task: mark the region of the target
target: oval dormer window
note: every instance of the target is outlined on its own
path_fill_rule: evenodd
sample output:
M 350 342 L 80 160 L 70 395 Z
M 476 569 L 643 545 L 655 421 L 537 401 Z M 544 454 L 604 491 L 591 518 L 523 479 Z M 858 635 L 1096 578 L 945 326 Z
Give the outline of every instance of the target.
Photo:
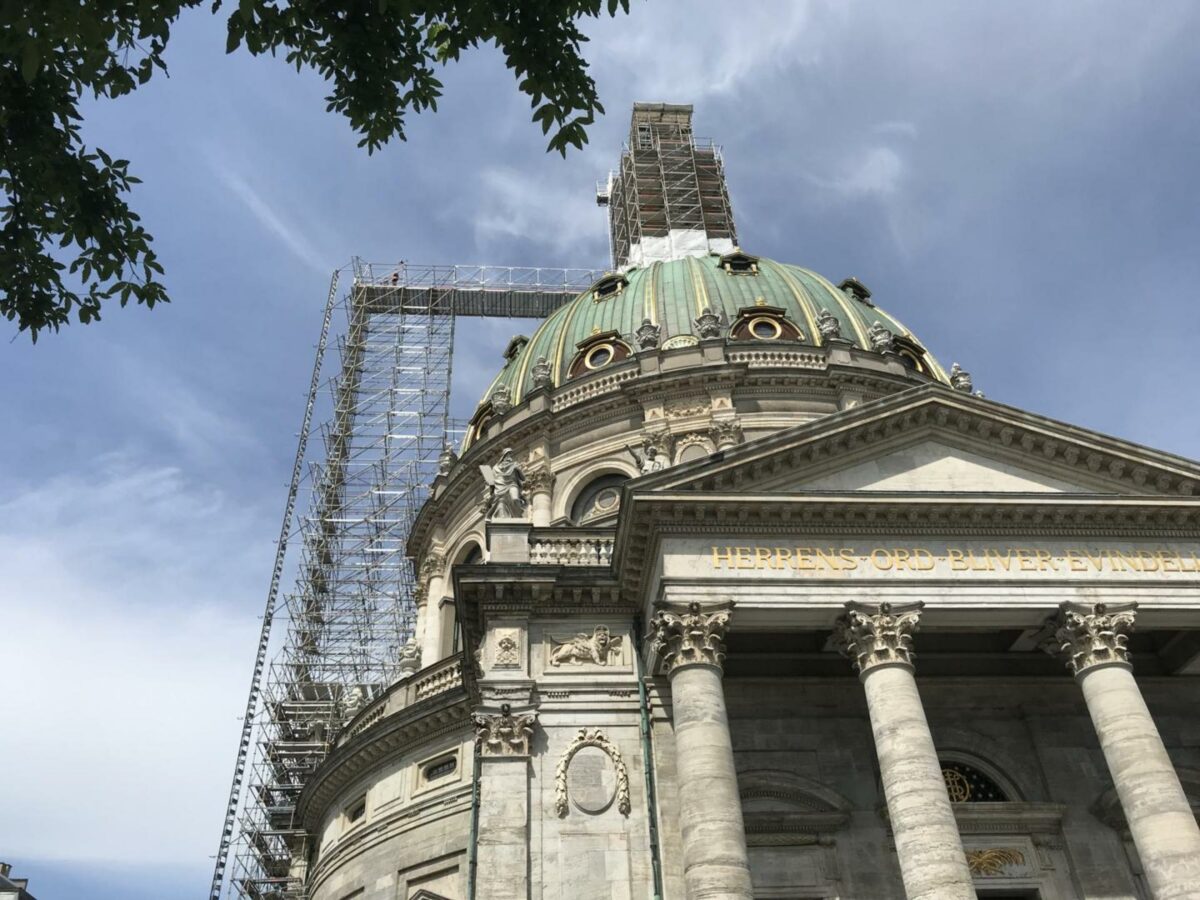
M 607 365 L 613 360 L 615 353 L 615 348 L 610 344 L 605 343 L 595 346 L 588 351 L 584 358 L 585 366 L 589 369 L 598 369 Z
M 577 352 L 568 369 L 567 379 L 576 378 L 604 368 L 628 358 L 633 354 L 628 343 L 621 339 L 616 330 L 604 333 L 598 333 L 577 344 Z
M 779 338 L 782 333 L 782 329 L 778 321 L 772 318 L 764 317 L 759 317 L 750 321 L 749 326 L 750 334 L 755 338 L 761 340 L 774 340 Z

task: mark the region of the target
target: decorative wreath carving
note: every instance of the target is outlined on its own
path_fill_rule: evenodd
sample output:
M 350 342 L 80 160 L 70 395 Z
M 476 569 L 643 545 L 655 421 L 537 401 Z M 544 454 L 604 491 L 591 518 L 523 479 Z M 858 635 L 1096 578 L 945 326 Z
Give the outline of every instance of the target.
M 627 769 L 619 749 L 599 728 L 581 728 L 576 736 L 564 751 L 557 765 L 555 777 L 555 809 L 559 816 L 565 816 L 569 809 L 569 802 L 567 774 L 571 761 L 576 753 L 585 747 L 597 747 L 607 755 L 613 763 L 617 778 L 616 795 L 618 809 L 621 814 L 628 816 L 631 810 L 630 790 Z

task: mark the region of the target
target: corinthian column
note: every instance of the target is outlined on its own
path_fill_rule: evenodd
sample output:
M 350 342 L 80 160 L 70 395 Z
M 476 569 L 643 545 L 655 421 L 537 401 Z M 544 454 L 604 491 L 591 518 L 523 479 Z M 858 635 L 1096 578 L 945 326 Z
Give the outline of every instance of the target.
M 442 572 L 446 559 L 440 554 L 430 552 L 423 560 L 419 570 L 415 595 L 418 613 L 417 632 L 420 637 L 421 649 L 421 668 L 427 667 L 442 659 L 441 644 L 442 618 L 441 603 L 444 592 L 445 582 Z
M 887 603 L 869 606 L 851 603 L 836 625 L 834 636 L 839 650 L 851 660 L 864 686 L 887 806 L 907 898 L 911 900 L 974 900 L 976 895 L 942 773 L 915 681 L 910 637 L 918 626 L 920 603 L 893 606 Z
M 749 900 L 753 897 L 743 823 L 722 681 L 725 648 L 723 639 L 731 618 L 728 611 L 702 612 L 699 604 L 693 603 L 684 615 L 660 609 L 653 618 L 651 636 L 655 653 L 664 661 L 671 686 L 685 883 L 687 898 L 741 898 Z
M 1133 629 L 1135 603 L 1118 606 L 1063 604 L 1054 641 L 1080 685 L 1154 900 L 1193 900 L 1200 897 L 1200 832 L 1186 796 L 1134 678 L 1126 645 L 1128 633 Z

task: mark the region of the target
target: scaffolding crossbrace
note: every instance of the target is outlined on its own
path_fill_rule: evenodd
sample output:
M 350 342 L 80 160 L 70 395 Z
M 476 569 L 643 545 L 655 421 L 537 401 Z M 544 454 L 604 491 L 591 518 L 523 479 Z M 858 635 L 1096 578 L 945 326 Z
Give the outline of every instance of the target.
M 458 315 L 543 318 L 593 284 L 603 274 L 596 270 L 459 266 L 370 265 L 358 261 L 335 273 L 331 282 L 265 609 L 226 814 L 213 873 L 210 900 L 226 897 L 303 900 L 309 845 L 295 815 L 298 796 L 332 747 L 347 713 L 383 692 L 397 677 L 401 647 L 414 635 L 414 564 L 404 553 L 411 526 L 435 476 L 440 452 L 461 431 L 449 416 L 455 322 Z M 294 576 L 294 588 L 283 597 L 287 634 L 267 667 L 272 629 L 285 573 Z M 309 458 L 309 440 L 316 420 L 324 452 L 319 462 Z M 327 357 L 331 342 L 337 349 L 336 366 Z M 352 276 L 349 288 L 338 294 L 347 275 Z

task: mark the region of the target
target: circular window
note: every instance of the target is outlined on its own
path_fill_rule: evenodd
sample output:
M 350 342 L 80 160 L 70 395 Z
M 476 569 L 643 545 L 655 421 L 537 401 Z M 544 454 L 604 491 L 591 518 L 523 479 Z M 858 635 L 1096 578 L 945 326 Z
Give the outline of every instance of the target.
M 620 499 L 620 492 L 614 487 L 606 487 L 597 494 L 593 503 L 593 509 L 598 513 L 605 513 L 613 511 L 618 507 Z
M 588 351 L 584 360 L 585 366 L 590 369 L 597 369 L 606 366 L 614 358 L 614 347 L 610 344 L 600 344 Z
M 752 320 L 749 324 L 749 331 L 756 338 L 762 340 L 772 340 L 777 339 L 782 335 L 782 330 L 778 322 L 774 319 L 766 317 L 759 317 Z
M 625 474 L 611 473 L 599 477 L 585 488 L 576 499 L 572 507 L 571 520 L 575 524 L 616 513 L 619 509 L 621 487 L 628 478 Z

